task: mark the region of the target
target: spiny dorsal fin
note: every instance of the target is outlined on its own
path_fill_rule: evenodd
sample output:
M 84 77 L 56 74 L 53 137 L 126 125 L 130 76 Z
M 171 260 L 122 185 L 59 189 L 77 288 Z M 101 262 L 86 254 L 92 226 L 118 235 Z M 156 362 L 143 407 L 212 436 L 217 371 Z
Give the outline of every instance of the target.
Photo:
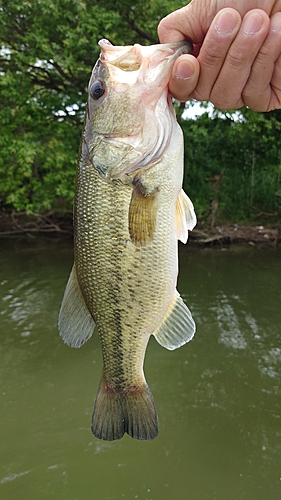
M 196 224 L 197 221 L 193 205 L 191 201 L 182 188 L 177 198 L 176 207 L 176 230 L 177 238 L 184 243 L 186 243 L 188 238 L 188 230 L 192 230 Z
M 76 272 L 75 264 L 74 264 L 65 290 L 59 315 L 58 326 L 60 335 L 65 343 L 71 347 L 79 348 L 91 337 L 93 332 L 95 323 L 87 307 L 80 289 Z
M 159 344 L 168 349 L 171 350 L 178 348 L 188 342 L 193 338 L 196 329 L 194 321 L 188 308 L 176 290 L 175 296 L 161 324 L 156 331 L 154 335 Z
M 148 193 L 138 180 L 133 190 L 129 210 L 129 231 L 131 239 L 135 246 L 146 246 L 152 241 L 155 230 L 157 211 L 157 199 L 158 191 L 156 188 L 152 193 Z

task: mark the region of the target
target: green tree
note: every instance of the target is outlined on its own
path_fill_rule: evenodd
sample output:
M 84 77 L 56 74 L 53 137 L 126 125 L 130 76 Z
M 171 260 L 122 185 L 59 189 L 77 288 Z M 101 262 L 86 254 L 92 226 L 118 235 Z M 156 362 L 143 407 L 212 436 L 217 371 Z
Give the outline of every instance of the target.
M 71 208 L 74 194 L 76 161 L 87 97 L 86 90 L 91 70 L 99 54 L 97 43 L 100 38 L 107 38 L 117 45 L 157 43 L 157 27 L 159 20 L 169 12 L 187 3 L 182 0 L 117 0 L 47 0 L 2 0 L 0 11 L 0 148 L 0 210 L 15 210 L 41 213 L 50 209 L 62 212 Z M 185 151 L 186 165 L 185 186 L 193 201 L 200 218 L 206 218 L 213 200 L 218 199 L 218 215 L 223 220 L 240 221 L 254 216 L 257 211 L 281 213 L 281 178 L 280 137 L 281 111 L 257 114 L 245 108 L 240 111 L 240 119 L 235 121 L 233 113 L 222 113 L 215 110 L 212 117 L 204 114 L 196 120 L 180 120 L 185 136 Z M 178 112 L 179 118 L 184 108 L 180 106 Z
M 1 152 L 0 163 L 0 197 L 2 210 L 8 208 L 38 212 L 51 208 L 62 211 L 72 205 L 76 161 L 85 109 L 86 90 L 91 70 L 99 54 L 97 43 L 100 38 L 107 38 L 117 45 L 140 43 L 144 44 L 157 43 L 157 25 L 160 19 L 171 10 L 181 6 L 185 2 L 152 0 L 137 0 L 133 3 L 128 0 L 91 1 L 87 0 L 2 0 L 0 11 L 0 122 L 1 126 L 0 143 Z
M 196 207 L 199 217 L 207 218 L 213 200 L 218 199 L 218 221 L 233 221 L 239 222 L 254 219 L 258 212 L 281 214 L 281 199 L 278 195 L 281 190 L 281 127 L 280 114 L 257 113 L 246 108 L 237 113 L 223 113 L 216 110 L 211 118 L 206 112 L 196 120 L 186 120 L 181 122 L 185 135 L 185 160 L 186 164 L 185 181 L 185 187 Z

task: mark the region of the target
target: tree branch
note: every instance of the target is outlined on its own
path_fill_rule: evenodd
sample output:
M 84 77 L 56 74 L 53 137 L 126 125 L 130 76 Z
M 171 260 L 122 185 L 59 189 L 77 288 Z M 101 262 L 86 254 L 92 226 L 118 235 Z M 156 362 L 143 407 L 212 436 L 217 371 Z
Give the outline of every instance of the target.
M 125 19 L 128 24 L 130 27 L 132 29 L 139 35 L 146 40 L 147 40 L 153 44 L 157 44 L 158 42 L 159 41 L 150 34 L 151 33 L 146 32 L 140 28 L 136 25 L 134 20 L 132 19 L 127 15 Z

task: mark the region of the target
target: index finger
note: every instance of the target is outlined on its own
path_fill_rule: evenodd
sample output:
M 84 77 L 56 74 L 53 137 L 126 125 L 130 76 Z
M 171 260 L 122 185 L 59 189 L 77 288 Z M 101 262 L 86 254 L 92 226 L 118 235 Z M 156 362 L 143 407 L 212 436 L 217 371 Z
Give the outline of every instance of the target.
M 162 43 L 170 43 L 186 39 L 182 31 L 176 27 L 178 23 L 175 21 L 177 20 L 177 16 L 176 12 L 173 12 L 166 17 L 161 20 L 158 26 L 158 36 L 161 44 Z M 175 28 L 174 26 L 175 23 Z

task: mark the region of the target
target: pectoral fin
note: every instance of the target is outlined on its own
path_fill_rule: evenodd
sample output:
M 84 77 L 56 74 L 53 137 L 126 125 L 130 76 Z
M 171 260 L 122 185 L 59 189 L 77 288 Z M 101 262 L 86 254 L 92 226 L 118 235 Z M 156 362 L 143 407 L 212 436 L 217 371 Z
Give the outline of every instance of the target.
M 177 238 L 184 243 L 186 243 L 188 238 L 188 231 L 193 229 L 197 222 L 196 216 L 193 205 L 191 201 L 182 188 L 177 198 L 176 207 L 176 226 Z
M 91 337 L 93 332 L 95 323 L 87 307 L 80 289 L 75 266 L 74 264 L 66 287 L 59 315 L 58 326 L 60 335 L 65 343 L 71 347 L 79 348 Z
M 171 350 L 178 348 L 188 342 L 193 338 L 196 329 L 194 321 L 188 308 L 176 290 L 175 296 L 161 324 L 156 331 L 154 335 L 159 344 L 168 349 Z
M 152 241 L 155 230 L 157 211 L 157 199 L 158 191 L 156 188 L 152 193 L 147 193 L 139 181 L 133 189 L 129 210 L 129 232 L 132 242 L 137 246 L 146 246 Z

